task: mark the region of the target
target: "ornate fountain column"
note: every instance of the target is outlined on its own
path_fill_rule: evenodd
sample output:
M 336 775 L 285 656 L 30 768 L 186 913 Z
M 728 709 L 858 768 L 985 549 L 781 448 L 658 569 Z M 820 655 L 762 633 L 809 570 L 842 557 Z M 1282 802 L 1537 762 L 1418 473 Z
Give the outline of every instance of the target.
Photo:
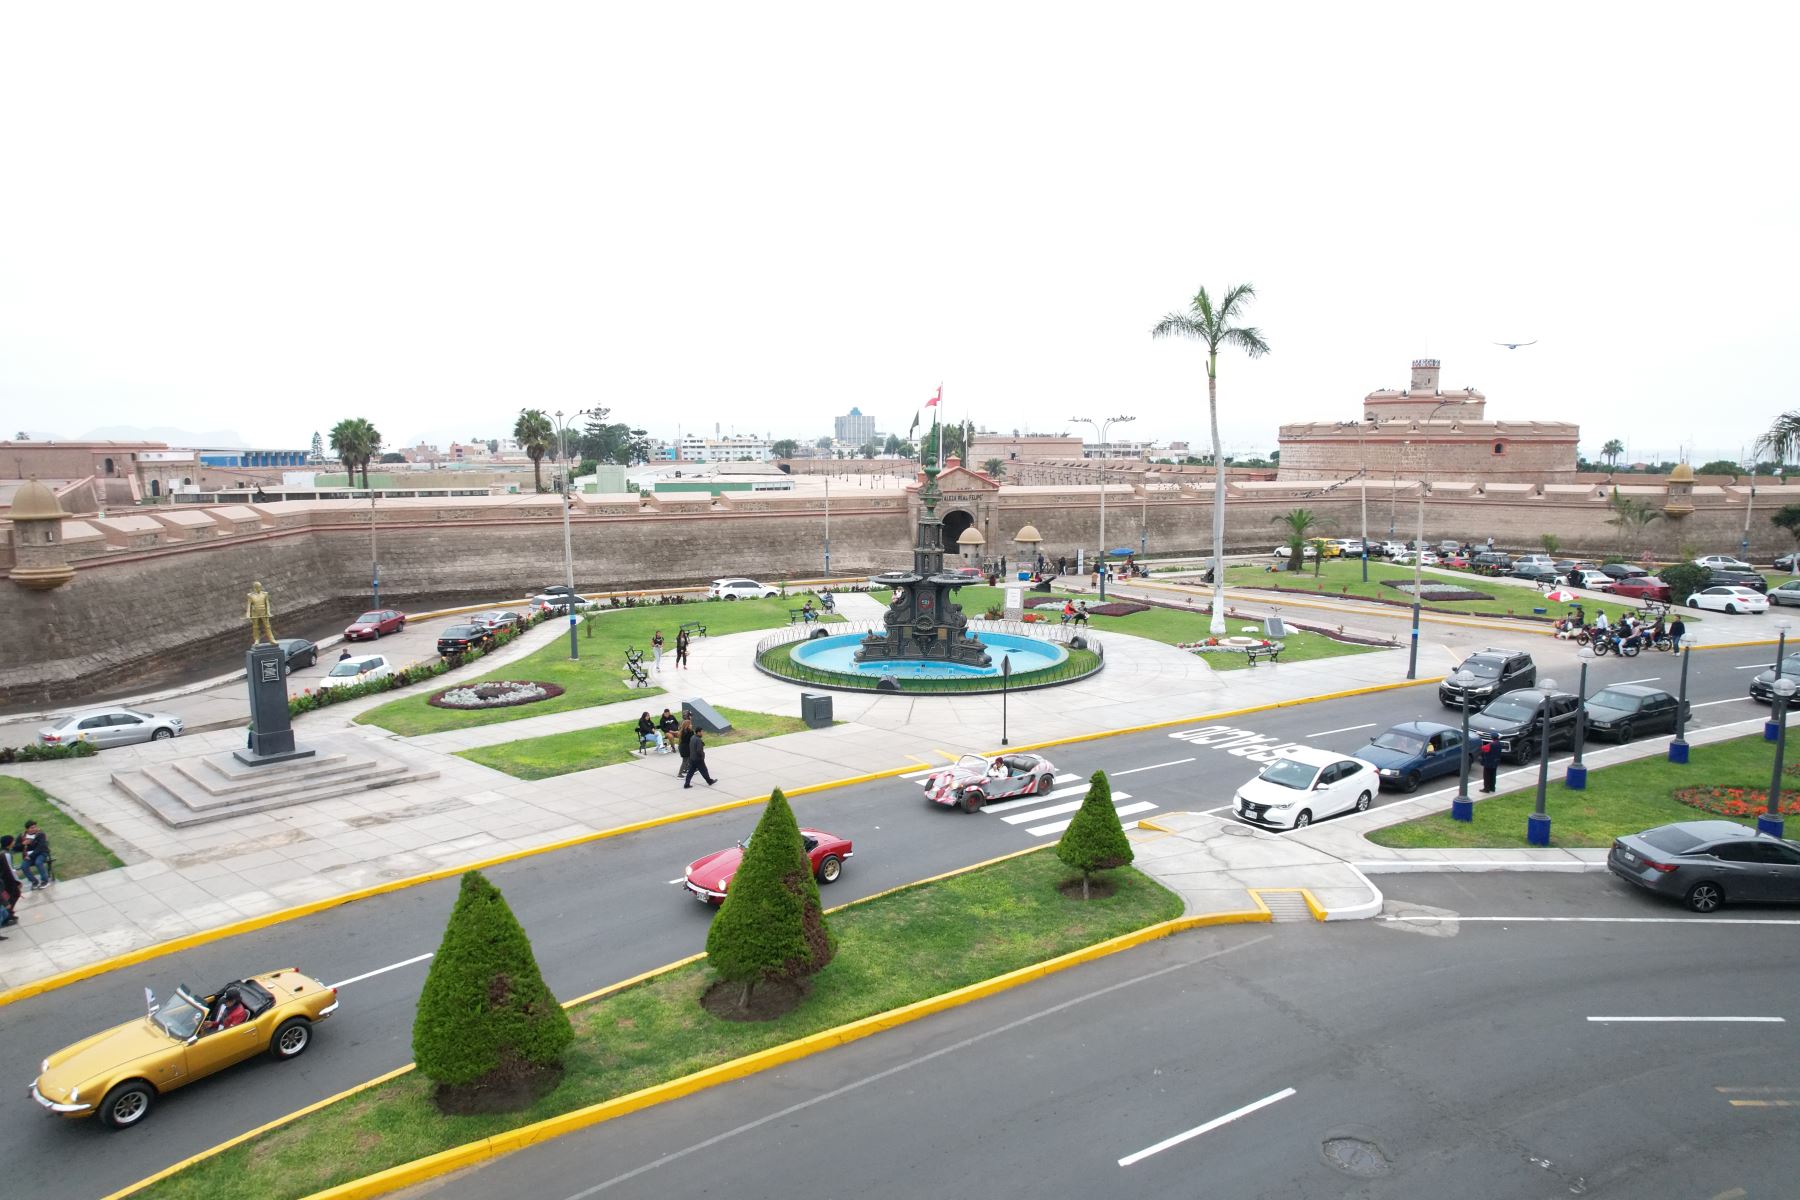
M 968 634 L 965 614 L 953 599 L 954 590 L 969 582 L 962 576 L 944 571 L 943 524 L 934 511 L 940 495 L 936 485 L 937 467 L 927 464 L 924 469 L 926 481 L 919 495 L 923 504 L 911 571 L 889 572 L 872 578 L 872 584 L 893 589 L 893 598 L 884 616 L 884 631 L 866 636 L 854 656 L 858 663 L 905 660 L 920 660 L 961 663 L 977 668 L 991 665 L 985 644 Z

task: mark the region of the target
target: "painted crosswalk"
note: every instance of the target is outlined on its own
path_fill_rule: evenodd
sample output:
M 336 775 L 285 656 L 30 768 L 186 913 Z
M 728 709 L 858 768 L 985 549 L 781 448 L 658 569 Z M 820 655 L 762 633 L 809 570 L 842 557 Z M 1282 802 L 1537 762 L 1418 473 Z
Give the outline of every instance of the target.
M 1053 777 L 1051 789 L 1037 794 L 987 804 L 977 811 L 981 814 L 998 816 L 1005 823 L 1020 828 L 1028 835 L 1039 838 L 1062 833 L 1072 822 L 1074 813 L 1079 810 L 1089 786 L 1088 781 L 1080 775 L 1065 773 Z M 1112 796 L 1116 811 L 1122 819 L 1156 809 L 1156 804 L 1144 801 L 1129 803 L 1134 798 L 1127 792 L 1115 791 Z M 922 787 L 932 770 L 903 775 Z

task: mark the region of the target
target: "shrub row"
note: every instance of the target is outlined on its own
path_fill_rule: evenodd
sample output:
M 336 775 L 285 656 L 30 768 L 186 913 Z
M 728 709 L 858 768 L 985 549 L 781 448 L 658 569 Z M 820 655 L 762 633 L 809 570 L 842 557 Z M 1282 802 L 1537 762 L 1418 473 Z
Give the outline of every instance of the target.
M 84 758 L 93 756 L 97 751 L 95 746 L 85 741 L 78 741 L 60 745 L 47 746 L 34 743 L 19 747 L 0 747 L 0 764 L 24 763 L 72 758 Z

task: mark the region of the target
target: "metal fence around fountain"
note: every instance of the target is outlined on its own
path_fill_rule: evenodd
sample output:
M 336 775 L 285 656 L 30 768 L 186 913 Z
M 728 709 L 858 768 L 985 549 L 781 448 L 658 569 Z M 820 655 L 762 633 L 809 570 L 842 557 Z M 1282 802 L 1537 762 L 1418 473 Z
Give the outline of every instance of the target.
M 1004 690 L 1021 691 L 1071 682 L 1099 671 L 1104 665 L 1104 645 L 1081 625 L 972 618 L 967 621 L 968 631 L 977 635 L 986 631 L 1061 643 L 1070 647 L 1070 657 L 1055 666 L 1013 677 Z M 796 662 L 789 656 L 769 653 L 808 639 L 819 633 L 833 637 L 887 632 L 884 621 L 850 621 L 788 626 L 758 641 L 754 659 L 757 669 L 772 677 L 831 690 L 877 691 L 881 676 L 863 678 L 819 670 Z M 901 686 L 904 694 L 947 694 L 998 693 L 1004 689 L 998 675 L 963 678 L 905 678 Z M 1081 647 L 1070 645 L 1079 638 Z

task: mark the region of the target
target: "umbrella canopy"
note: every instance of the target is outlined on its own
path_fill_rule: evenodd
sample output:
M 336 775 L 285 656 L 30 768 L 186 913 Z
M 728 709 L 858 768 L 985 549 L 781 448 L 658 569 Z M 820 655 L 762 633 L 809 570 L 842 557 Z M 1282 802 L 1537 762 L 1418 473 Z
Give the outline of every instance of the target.
M 1125 547 L 1118 547 L 1108 551 L 1108 555 L 1129 556 L 1135 552 L 1131 547 Z
M 1552 590 L 1546 594 L 1546 600 L 1555 603 L 1564 603 L 1577 601 L 1579 598 L 1577 594 L 1567 589 L 1560 588 Z

